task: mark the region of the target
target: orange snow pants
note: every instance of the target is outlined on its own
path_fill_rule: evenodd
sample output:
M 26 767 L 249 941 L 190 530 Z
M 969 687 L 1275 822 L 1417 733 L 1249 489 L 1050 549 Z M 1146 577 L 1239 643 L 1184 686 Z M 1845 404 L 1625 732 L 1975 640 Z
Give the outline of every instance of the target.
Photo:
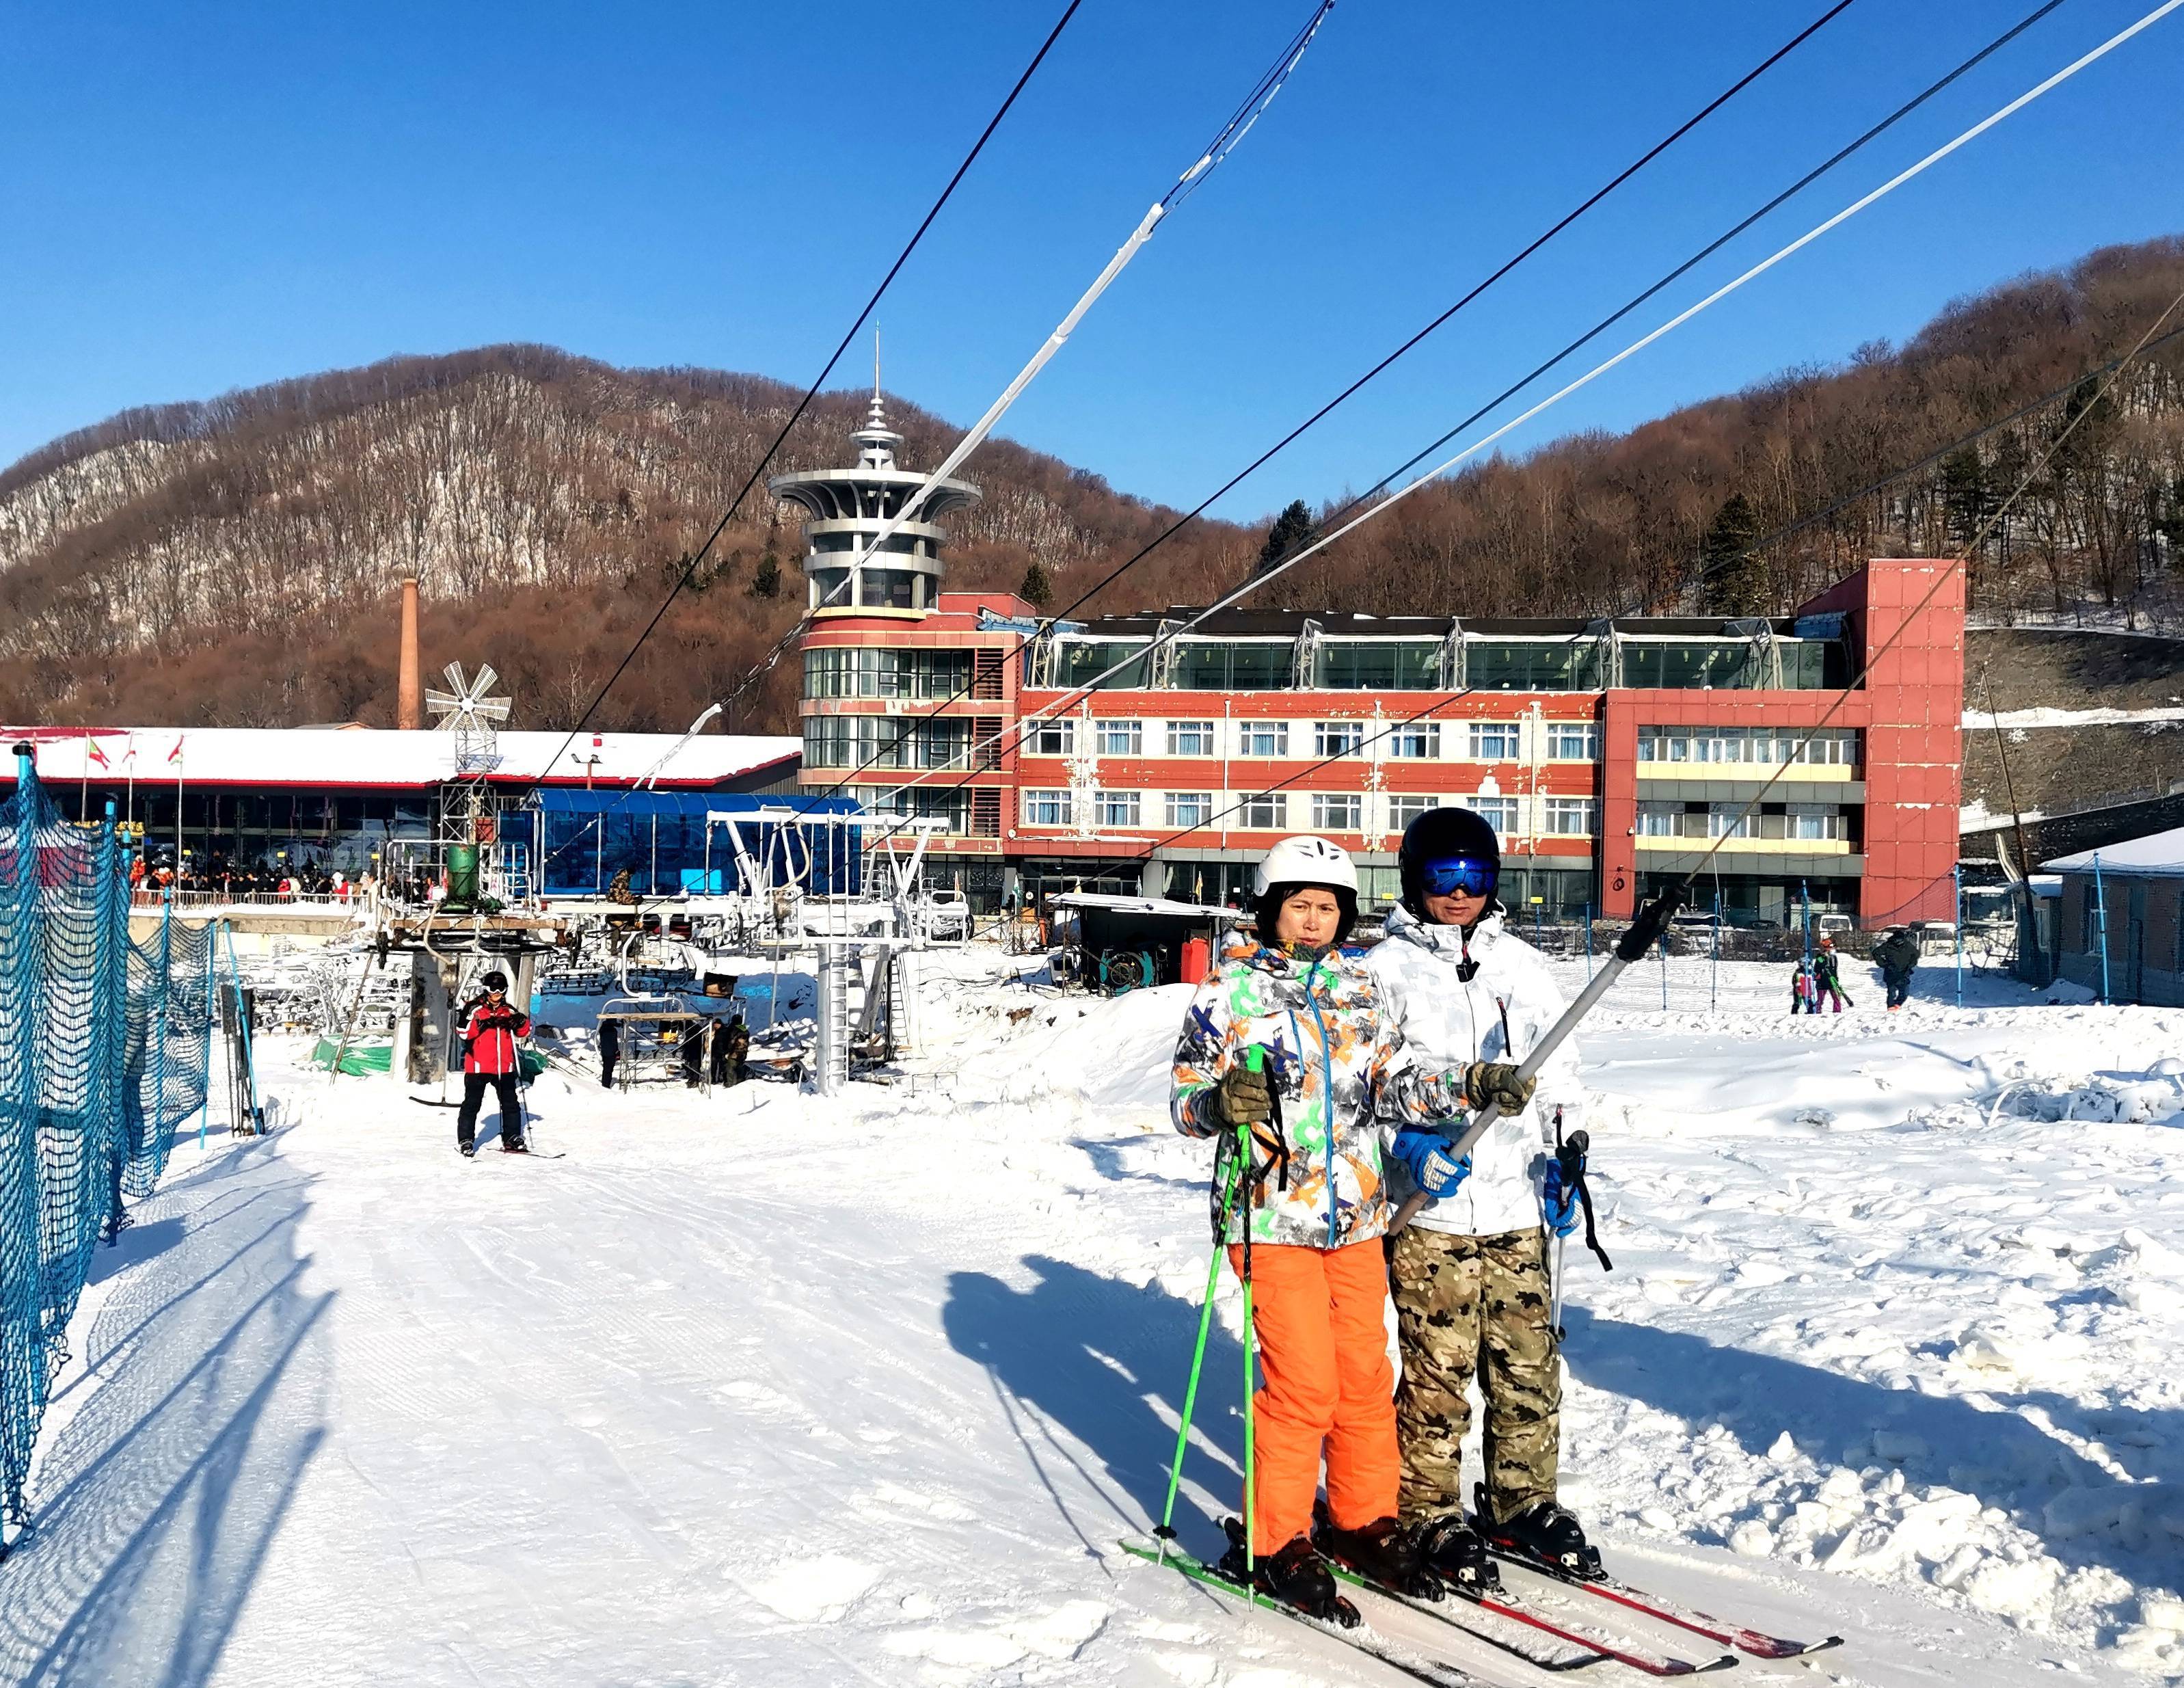
M 1256 1507 L 1251 1531 L 1254 1552 L 1268 1556 L 1311 1530 L 1323 1446 L 1329 1515 L 1336 1526 L 1354 1529 L 1397 1513 L 1400 1463 L 1384 1312 L 1389 1294 L 1384 1251 L 1376 1238 L 1328 1251 L 1310 1246 L 1255 1243 L 1252 1250 L 1254 1323 L 1263 1384 L 1255 1396 Z M 1230 1262 L 1242 1273 L 1242 1249 L 1230 1245 Z

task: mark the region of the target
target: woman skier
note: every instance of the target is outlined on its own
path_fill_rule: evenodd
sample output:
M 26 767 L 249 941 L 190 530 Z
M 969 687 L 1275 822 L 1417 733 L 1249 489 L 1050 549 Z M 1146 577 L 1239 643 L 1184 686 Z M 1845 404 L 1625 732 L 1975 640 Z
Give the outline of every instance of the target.
M 1568 1235 L 1579 1209 L 1576 1189 L 1563 1188 L 1553 1129 L 1578 1129 L 1584 1100 L 1574 1039 L 1563 1041 L 1534 1082 L 1517 1080 L 1514 1066 L 1550 1031 L 1566 1006 L 1539 955 L 1505 927 L 1498 901 L 1499 844 L 1494 830 L 1474 811 L 1441 807 L 1422 815 L 1406 829 L 1399 855 L 1401 900 L 1367 964 L 1412 1057 L 1429 1070 L 1468 1070 L 1470 1105 L 1499 1104 L 1502 1117 L 1447 1177 L 1445 1141 L 1431 1132 L 1406 1131 L 1394 1141 L 1398 1201 L 1415 1186 L 1434 1197 L 1395 1241 L 1390 1262 L 1404 1371 L 1396 1404 L 1402 1463 L 1401 1514 L 1427 1568 L 1455 1582 L 1496 1581 L 1483 1545 L 1467 1518 L 1459 1474 L 1474 1380 L 1485 1407 L 1478 1523 L 1498 1550 L 1585 1574 L 1599 1563 L 1574 1517 L 1557 1502 L 1561 1368 L 1552 1321 L 1547 1234 Z
M 1179 1132 L 1219 1139 L 1213 1182 L 1216 1228 L 1240 1274 L 1250 1273 L 1262 1386 L 1255 1397 L 1256 1501 L 1248 1528 L 1258 1588 L 1315 1616 L 1334 1616 L 1337 1591 L 1321 1550 L 1373 1579 L 1412 1592 L 1435 1592 L 1397 1518 L 1398 1461 L 1384 1319 L 1388 1286 L 1381 1239 L 1390 1217 L 1384 1178 L 1380 1119 L 1447 1120 L 1461 1107 L 1459 1081 L 1423 1074 L 1408 1059 L 1369 975 L 1338 948 L 1357 919 L 1357 873 L 1347 855 L 1327 838 L 1301 835 L 1276 844 L 1257 870 L 1256 941 L 1232 948 L 1195 995 L 1176 1051 L 1171 1115 Z M 1312 1532 L 1323 1449 L 1328 1518 L 1316 1549 Z M 1246 1556 L 1240 1540 L 1220 1563 L 1223 1574 L 1244 1580 Z M 1248 1134 L 1249 1162 L 1238 1167 L 1240 1126 Z

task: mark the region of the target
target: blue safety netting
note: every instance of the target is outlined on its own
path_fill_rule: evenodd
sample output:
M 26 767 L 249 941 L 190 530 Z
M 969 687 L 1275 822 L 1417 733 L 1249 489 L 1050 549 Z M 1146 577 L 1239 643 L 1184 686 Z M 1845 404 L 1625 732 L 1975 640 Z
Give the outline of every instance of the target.
M 506 840 L 527 852 L 534 888 L 547 895 L 602 895 L 625 872 L 629 891 L 642 897 L 735 893 L 741 889 L 738 856 L 766 885 L 796 884 L 811 894 L 852 894 L 859 889 L 860 829 L 851 820 L 860 805 L 850 799 L 784 798 L 724 794 L 592 791 L 552 788 L 538 792 L 532 808 L 501 818 Z
M 168 923 L 145 945 L 131 942 L 126 863 L 111 823 L 90 828 L 61 820 L 24 758 L 14 794 L 0 807 L 0 1508 L 12 1524 L 24 1522 L 22 1490 L 52 1377 L 66 1357 L 65 1335 L 98 1244 L 124 1224 L 123 1195 L 148 1192 L 164 1166 L 176 1122 L 203 1102 L 209 1048 L 206 978 L 211 949 L 207 929 Z

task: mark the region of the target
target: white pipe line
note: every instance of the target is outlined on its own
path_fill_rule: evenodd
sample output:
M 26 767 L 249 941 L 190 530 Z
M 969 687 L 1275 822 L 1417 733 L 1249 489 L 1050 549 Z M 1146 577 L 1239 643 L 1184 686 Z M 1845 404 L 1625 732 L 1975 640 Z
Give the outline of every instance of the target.
M 1190 166 L 1162 200 L 1153 204 L 1102 270 L 1022 369 L 946 457 L 903 502 L 897 512 L 861 551 L 849 560 L 844 577 L 814 608 L 826 608 L 881 552 L 884 543 L 907 523 L 936 485 L 948 477 L 981 446 L 1001 418 L 1066 343 L 1093 305 L 1146 243 L 1179 192 L 1215 168 L 1243 138 L 1295 67 L 1327 12 L 1323 6 L 1298 44 L 1285 56 L 1272 86 L 1240 122 L 1234 120 L 1222 136 Z
M 1491 432 L 1434 466 L 1314 543 L 1158 638 L 1140 650 L 1077 687 L 1068 696 L 1020 718 L 1015 725 L 970 748 L 965 760 L 1038 720 L 1072 706 L 1096 690 L 1101 682 L 1150 657 L 1152 652 L 1378 516 L 1652 343 L 1911 180 L 2183 5 L 2184 0 L 2165 0 L 2163 4 L 1832 216 Z M 922 783 L 922 775 L 884 794 L 890 797 Z

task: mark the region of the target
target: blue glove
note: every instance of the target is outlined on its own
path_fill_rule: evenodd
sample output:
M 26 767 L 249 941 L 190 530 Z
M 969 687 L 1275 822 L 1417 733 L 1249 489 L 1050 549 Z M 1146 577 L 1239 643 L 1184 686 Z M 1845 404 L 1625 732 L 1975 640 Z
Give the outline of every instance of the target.
M 1550 1158 L 1546 1169 L 1542 1193 L 1545 1223 L 1557 1238 L 1567 1238 L 1575 1232 L 1580 1206 L 1576 1186 L 1564 1187 L 1562 1166 L 1558 1161 Z M 1579 1165 L 1581 1173 L 1584 1162 L 1580 1156 Z
M 1453 1190 L 1472 1171 L 1468 1153 L 1459 1158 L 1448 1154 L 1449 1142 L 1438 1131 L 1419 1127 L 1407 1127 L 1396 1134 L 1390 1152 L 1406 1167 L 1417 1186 L 1430 1196 L 1438 1197 Z

